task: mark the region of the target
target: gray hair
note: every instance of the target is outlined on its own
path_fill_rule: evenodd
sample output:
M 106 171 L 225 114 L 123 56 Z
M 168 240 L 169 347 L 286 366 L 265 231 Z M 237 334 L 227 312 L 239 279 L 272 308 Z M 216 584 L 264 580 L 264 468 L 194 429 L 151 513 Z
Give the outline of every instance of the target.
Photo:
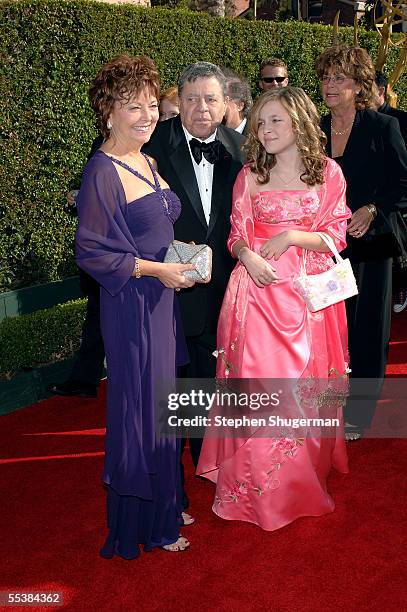
M 226 84 L 227 96 L 232 100 L 243 102 L 244 105 L 242 111 L 244 117 L 247 118 L 253 105 L 253 99 L 252 99 L 250 87 L 247 81 L 237 76 L 231 77 L 226 76 Z
M 220 68 L 216 65 L 208 62 L 199 61 L 186 67 L 183 71 L 179 79 L 178 86 L 178 92 L 180 96 L 186 82 L 193 82 L 199 78 L 210 78 L 214 77 L 218 81 L 223 93 L 224 98 L 227 94 L 226 89 L 226 80 L 224 75 Z

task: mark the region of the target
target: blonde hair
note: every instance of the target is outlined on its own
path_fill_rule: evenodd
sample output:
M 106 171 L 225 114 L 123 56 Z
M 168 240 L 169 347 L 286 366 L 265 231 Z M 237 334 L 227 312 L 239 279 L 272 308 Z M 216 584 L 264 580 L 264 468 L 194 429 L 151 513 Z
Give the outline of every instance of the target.
M 316 64 L 316 71 L 319 79 L 331 72 L 343 73 L 348 77 L 353 79 L 360 88 L 360 92 L 355 97 L 355 109 L 360 110 L 367 108 L 375 108 L 377 92 L 377 87 L 375 81 L 375 70 L 372 59 L 369 54 L 364 48 L 348 45 L 340 44 L 328 48 L 323 51 L 317 59 Z
M 257 175 L 257 183 L 266 184 L 270 178 L 270 172 L 276 163 L 275 154 L 269 154 L 258 139 L 258 125 L 260 112 L 269 101 L 279 101 L 288 113 L 292 123 L 292 127 L 296 140 L 296 144 L 305 170 L 300 179 L 309 186 L 324 183 L 324 171 L 326 164 L 326 157 L 324 149 L 326 138 L 319 125 L 320 119 L 317 109 L 311 100 L 301 88 L 289 86 L 289 87 L 266 91 L 258 98 L 252 110 L 250 118 L 249 135 L 244 148 L 247 154 L 247 159 L 252 171 Z
M 284 68 L 287 75 L 288 75 L 288 69 L 287 65 L 281 58 L 277 58 L 273 57 L 274 58 L 268 58 L 263 61 L 260 66 L 260 74 L 264 68 L 268 66 L 273 67 L 279 67 Z

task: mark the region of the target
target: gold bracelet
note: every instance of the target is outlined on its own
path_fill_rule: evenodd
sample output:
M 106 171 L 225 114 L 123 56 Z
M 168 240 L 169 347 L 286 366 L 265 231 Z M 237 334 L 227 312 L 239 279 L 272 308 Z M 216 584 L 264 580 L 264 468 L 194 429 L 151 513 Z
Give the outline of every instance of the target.
M 134 275 L 136 279 L 142 278 L 141 277 L 141 271 L 140 267 L 139 260 L 138 258 L 135 258 L 135 273 Z
M 365 206 L 368 212 L 372 215 L 373 219 L 375 219 L 377 215 L 377 209 L 375 205 L 373 204 L 369 204 Z

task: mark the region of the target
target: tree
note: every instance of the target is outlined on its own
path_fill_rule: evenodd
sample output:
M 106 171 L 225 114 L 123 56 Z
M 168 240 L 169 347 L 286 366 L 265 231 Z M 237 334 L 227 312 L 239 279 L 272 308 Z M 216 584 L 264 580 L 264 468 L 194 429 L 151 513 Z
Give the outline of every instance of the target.
M 226 12 L 225 0 L 195 0 L 195 7 L 197 11 L 206 12 L 214 16 L 220 17 L 224 17 Z

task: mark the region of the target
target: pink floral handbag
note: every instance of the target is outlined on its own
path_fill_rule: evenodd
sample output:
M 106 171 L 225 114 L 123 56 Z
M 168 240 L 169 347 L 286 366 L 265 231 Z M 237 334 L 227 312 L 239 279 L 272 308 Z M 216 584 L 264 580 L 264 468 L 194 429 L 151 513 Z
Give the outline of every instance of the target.
M 328 235 L 321 232 L 316 232 L 325 242 L 335 257 L 336 263 L 328 271 L 313 275 L 307 275 L 305 265 L 307 252 L 304 248 L 300 266 L 300 275 L 294 281 L 294 287 L 304 299 L 308 308 L 312 312 L 316 312 L 336 303 L 340 302 L 359 293 L 349 258 L 344 260 L 340 255 L 332 238 Z

